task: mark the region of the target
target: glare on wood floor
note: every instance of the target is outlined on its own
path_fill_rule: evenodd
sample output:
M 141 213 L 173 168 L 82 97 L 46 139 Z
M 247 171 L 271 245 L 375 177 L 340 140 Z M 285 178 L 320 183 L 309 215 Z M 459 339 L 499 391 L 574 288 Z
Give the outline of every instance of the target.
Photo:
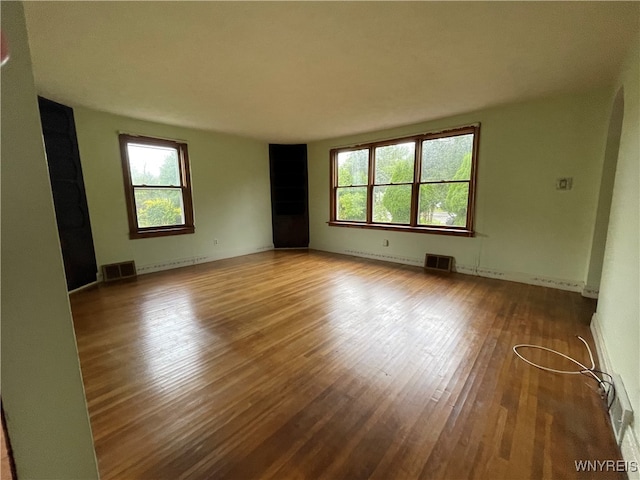
M 518 359 L 511 350 L 515 343 L 541 344 L 583 359 L 584 345 L 574 340 L 577 333 L 593 344 L 588 325 L 595 303 L 571 292 L 463 275 L 431 275 L 418 268 L 311 251 L 268 252 L 138 277 L 135 281 L 116 283 L 71 295 L 71 302 L 101 479 L 201 479 L 306 478 L 449 479 L 584 478 L 585 473 L 575 471 L 578 459 L 620 459 L 606 414 L 593 382 L 579 375 L 556 375 L 535 369 Z M 597 478 L 625 478 L 619 472 L 603 472 Z M 547 362 L 543 352 L 533 352 L 532 361 Z

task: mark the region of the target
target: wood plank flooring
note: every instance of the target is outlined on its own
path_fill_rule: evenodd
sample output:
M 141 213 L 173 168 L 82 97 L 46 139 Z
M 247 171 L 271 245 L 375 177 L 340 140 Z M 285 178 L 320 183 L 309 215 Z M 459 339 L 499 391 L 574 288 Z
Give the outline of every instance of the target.
M 576 294 L 546 288 L 462 275 L 437 276 L 417 268 L 317 252 L 279 250 L 143 276 L 134 281 L 102 286 L 70 296 L 101 479 L 420 479 L 615 478 L 624 478 L 624 473 L 576 473 L 575 460 L 620 459 L 595 382 L 581 375 L 556 375 L 535 369 L 516 358 L 511 349 L 515 343 L 533 343 L 555 348 L 587 363 L 588 355 L 576 334 L 594 344 L 588 326 L 595 303 Z M 557 368 L 567 366 L 542 351 L 529 351 L 530 358 Z

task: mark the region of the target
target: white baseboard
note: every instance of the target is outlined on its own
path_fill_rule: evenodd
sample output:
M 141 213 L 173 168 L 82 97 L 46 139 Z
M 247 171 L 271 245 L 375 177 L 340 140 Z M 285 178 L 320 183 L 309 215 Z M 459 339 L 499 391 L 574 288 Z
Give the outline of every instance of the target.
M 392 263 L 396 263 L 417 266 L 424 266 L 424 259 L 418 259 L 407 257 L 392 255 L 377 254 L 375 253 L 352 250 L 345 250 L 343 251 L 337 251 L 332 253 L 338 253 L 377 260 L 387 261 Z
M 514 272 L 461 265 L 456 265 L 455 270 L 460 273 L 475 275 L 483 277 L 500 279 L 514 282 L 547 287 L 574 292 L 582 292 L 584 284 L 583 282 L 577 282 L 569 280 L 537 275 L 533 275 L 519 272 Z
M 82 286 L 78 288 L 72 290 L 68 292 L 68 294 L 72 294 L 78 292 L 79 292 L 92 287 L 98 284 L 100 280 L 98 278 L 97 280 L 88 284 Z
M 636 466 L 635 471 L 630 469 L 627 473 L 629 480 L 640 480 L 640 468 L 637 467 L 640 465 L 640 443 L 634 432 L 633 428 L 627 428 L 620 446 L 622 455 L 625 462 L 630 465 L 632 464 Z M 604 339 L 600 322 L 599 322 L 597 313 L 594 312 L 590 326 L 599 360 L 599 368 L 604 371 L 611 373 L 616 372 L 612 365 Z
M 627 472 L 628 480 L 640 480 L 640 445 L 633 429 L 628 428 L 623 439 L 621 447 L 621 452 L 624 460 L 629 464 L 635 465 L 635 469 L 631 469 Z
M 273 245 L 254 248 L 232 249 L 222 251 L 214 255 L 204 255 L 174 259 L 148 264 L 138 265 L 136 261 L 136 268 L 137 274 L 141 275 L 188 266 L 211 262 L 218 260 L 251 254 L 266 251 L 273 250 Z M 102 281 L 101 274 L 99 280 Z
M 597 287 L 591 287 L 587 285 L 586 284 L 582 291 L 582 296 L 588 298 L 597 299 L 599 294 L 599 288 Z
M 504 271 L 479 267 L 455 264 L 454 271 L 458 273 L 498 279 L 533 285 L 544 286 L 557 289 L 581 293 L 584 291 L 584 282 L 577 282 L 564 279 L 533 275 L 522 273 Z M 354 250 L 333 251 L 333 253 L 338 253 L 408 265 L 419 266 L 424 266 L 424 258 L 416 258 L 393 255 L 387 255 Z

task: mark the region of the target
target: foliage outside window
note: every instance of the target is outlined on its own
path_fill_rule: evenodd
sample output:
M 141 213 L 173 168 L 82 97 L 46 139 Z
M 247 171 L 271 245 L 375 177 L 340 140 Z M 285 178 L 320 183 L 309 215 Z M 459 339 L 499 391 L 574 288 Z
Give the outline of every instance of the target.
M 470 126 L 447 131 L 361 145 L 349 148 L 331 150 L 331 214 L 330 225 L 388 229 L 469 236 L 473 236 L 473 214 L 479 126 Z
M 175 141 L 121 134 L 120 141 L 130 232 L 130 239 L 139 238 L 194 233 L 193 214 L 187 145 Z

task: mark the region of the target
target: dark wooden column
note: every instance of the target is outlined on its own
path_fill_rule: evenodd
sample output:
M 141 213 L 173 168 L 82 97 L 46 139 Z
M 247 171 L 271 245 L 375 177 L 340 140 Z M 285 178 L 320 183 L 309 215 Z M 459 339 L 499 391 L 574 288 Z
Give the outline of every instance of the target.
M 309 243 L 308 190 L 307 167 L 307 144 L 285 145 L 269 144 L 272 212 L 273 240 L 275 248 L 307 248 Z

